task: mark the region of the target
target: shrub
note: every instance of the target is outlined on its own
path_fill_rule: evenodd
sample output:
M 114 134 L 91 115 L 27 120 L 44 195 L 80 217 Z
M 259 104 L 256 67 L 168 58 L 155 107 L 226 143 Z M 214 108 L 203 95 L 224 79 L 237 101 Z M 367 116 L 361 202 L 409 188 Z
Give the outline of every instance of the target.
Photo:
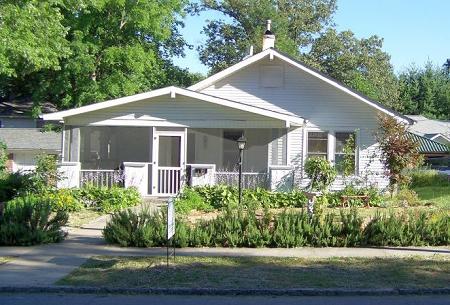
M 214 209 L 212 205 L 203 198 L 198 192 L 191 188 L 188 187 L 183 189 L 183 190 L 177 198 L 175 202 L 176 212 L 184 214 L 188 213 L 193 210 L 206 211 L 211 211 Z
M 358 188 L 353 185 L 348 185 L 342 190 L 327 194 L 328 204 L 329 207 L 336 207 L 341 206 L 342 196 L 367 196 L 369 197 L 368 201 L 369 205 L 374 206 L 381 206 L 384 200 L 382 195 L 379 190 L 375 187 L 366 187 Z M 359 198 L 348 198 L 347 203 L 350 207 L 354 207 L 363 206 L 365 204 L 363 200 Z
M 177 219 L 175 242 L 176 246 L 207 247 L 219 246 L 224 247 L 299 247 L 303 246 L 326 247 L 359 246 L 367 245 L 380 246 L 444 245 L 449 244 L 449 218 L 448 213 L 377 214 L 364 229 L 363 220 L 354 209 L 347 212 L 341 211 L 340 216 L 331 213 L 320 216 L 311 216 L 303 211 L 286 210 L 279 214 L 272 215 L 267 209 L 261 213 L 252 209 L 234 208 L 228 208 L 215 219 L 205 220 L 195 224 L 189 224 L 182 219 Z M 115 243 L 125 246 L 137 246 L 144 247 L 165 245 L 166 219 L 163 213 L 150 214 L 146 212 L 137 213 L 132 211 L 123 211 L 114 215 L 106 227 L 103 234 L 108 242 Z
M 443 212 L 435 214 L 422 212 L 416 213 L 411 212 L 398 215 L 392 212 L 388 214 L 377 214 L 366 227 L 364 231 L 365 239 L 365 243 L 369 245 L 380 246 L 408 246 L 413 245 L 417 246 L 428 245 L 447 245 L 449 242 L 449 214 Z
M 255 189 L 247 189 L 243 190 L 243 206 L 245 207 L 262 208 L 260 207 L 269 208 L 298 207 L 302 207 L 307 203 L 307 198 L 302 191 L 296 190 L 289 192 L 274 192 L 261 188 L 257 188 Z M 222 209 L 230 207 L 237 207 L 238 203 L 238 189 L 234 187 L 222 185 L 216 185 L 214 186 L 208 186 L 196 187 L 192 189 L 202 197 L 205 203 L 205 207 L 208 209 L 211 207 L 215 209 Z
M 396 195 L 395 194 L 394 201 L 397 205 L 406 206 L 416 206 L 420 205 L 420 200 L 417 193 L 415 191 L 408 189 L 404 188 L 406 189 L 401 189 Z
M 448 176 L 440 173 L 435 170 L 417 170 L 415 171 L 409 171 L 408 175 L 411 182 L 410 186 L 413 188 L 415 187 L 434 186 L 450 186 L 450 181 Z
M 5 207 L 3 216 L 0 222 L 0 245 L 22 246 L 46 243 L 58 242 L 64 239 L 65 234 L 61 229 L 67 222 L 68 218 L 68 214 L 60 210 L 52 214 L 52 202 L 32 195 L 28 195 L 23 197 L 19 197 L 7 203 Z
M 57 167 L 57 158 L 55 155 L 41 154 L 36 159 L 36 168 L 32 174 L 30 175 L 32 191 L 36 193 L 42 193 L 51 190 L 55 190 L 57 186 L 57 183 L 60 178 Z
M 75 197 L 86 207 L 91 207 L 104 212 L 111 212 L 118 211 L 125 208 L 137 205 L 141 202 L 141 197 L 139 192 L 135 187 L 123 188 L 116 186 L 110 187 L 112 188 L 88 186 L 75 191 L 74 192 Z
M 129 210 L 125 210 L 115 213 L 107 224 L 103 231 L 103 236 L 108 243 L 114 243 L 125 247 L 129 246 L 138 247 L 148 247 L 165 245 L 166 237 L 166 225 L 165 218 L 163 213 L 151 213 L 147 210 L 143 210 L 139 213 Z
M 0 177 L 0 202 L 6 202 L 12 199 L 16 196 L 20 195 L 26 192 L 29 188 L 31 183 L 30 180 L 30 175 L 17 172 L 15 173 L 8 173 Z
M 305 165 L 305 172 L 307 176 L 311 181 L 309 187 L 314 191 L 323 191 L 327 190 L 329 186 L 333 183 L 337 175 L 336 170 L 328 160 L 322 158 L 316 157 L 311 157 L 306 160 Z
M 53 210 L 56 211 L 61 210 L 65 211 L 70 212 L 80 211 L 83 207 L 83 205 L 74 194 L 74 191 L 71 189 L 59 189 L 54 191 L 43 194 L 42 197 L 48 199 L 52 202 Z

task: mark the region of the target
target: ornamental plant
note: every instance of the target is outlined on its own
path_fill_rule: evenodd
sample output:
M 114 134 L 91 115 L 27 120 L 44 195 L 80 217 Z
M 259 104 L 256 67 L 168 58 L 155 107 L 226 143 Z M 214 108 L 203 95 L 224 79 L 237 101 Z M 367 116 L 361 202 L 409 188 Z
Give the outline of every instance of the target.
M 382 155 L 382 161 L 387 169 L 388 173 L 391 193 L 397 193 L 398 186 L 405 186 L 409 182 L 409 178 L 405 171 L 408 169 L 412 169 L 418 167 L 422 162 L 422 158 L 418 150 L 420 144 L 407 136 L 407 127 L 403 124 L 399 122 L 394 118 L 386 115 L 379 115 L 378 119 L 380 127 L 375 136 L 379 143 Z
M 334 182 L 337 174 L 335 169 L 330 162 L 325 159 L 317 157 L 311 157 L 306 160 L 305 165 L 305 172 L 307 176 L 311 181 L 309 185 L 310 190 L 315 191 L 326 191 L 330 185 Z

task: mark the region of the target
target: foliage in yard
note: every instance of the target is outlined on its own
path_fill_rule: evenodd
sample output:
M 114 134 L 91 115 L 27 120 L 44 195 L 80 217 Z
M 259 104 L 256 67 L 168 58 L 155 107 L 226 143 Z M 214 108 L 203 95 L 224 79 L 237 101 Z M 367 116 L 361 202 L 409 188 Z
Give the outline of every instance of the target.
M 29 174 L 23 174 L 19 172 L 14 173 L 8 173 L 0 177 L 0 202 L 6 202 L 21 194 L 26 193 L 29 188 L 31 184 L 31 179 Z
M 396 192 L 399 186 L 405 186 L 409 181 L 409 177 L 405 174 L 405 170 L 414 168 L 420 165 L 422 158 L 418 151 L 419 144 L 407 136 L 407 127 L 403 124 L 399 122 L 393 117 L 385 115 L 380 115 L 378 120 L 380 127 L 376 135 L 376 138 L 379 143 L 383 159 L 382 159 L 388 173 L 391 192 Z
M 166 227 L 164 213 L 151 213 L 146 210 L 137 213 L 130 210 L 123 210 L 113 215 L 103 231 L 103 236 L 108 243 L 116 243 L 122 246 L 127 246 L 148 247 L 164 245 L 166 238 Z
M 400 245 L 404 246 L 423 245 L 447 245 L 449 241 L 449 220 L 448 213 L 443 214 L 437 213 L 379 214 L 364 228 L 363 220 L 354 209 L 337 215 L 330 213 L 319 216 L 312 216 L 303 211 L 286 210 L 279 214 L 272 215 L 269 210 L 259 211 L 253 209 L 229 208 L 213 220 L 203 220 L 195 224 L 191 224 L 182 219 L 177 219 L 175 242 L 178 247 L 200 247 L 204 246 L 213 247 L 217 246 L 226 247 L 297 247 L 304 246 L 325 247 L 356 246 L 374 245 L 381 246 Z M 147 212 L 138 213 L 131 211 L 121 211 L 114 215 L 106 227 L 103 233 L 107 242 L 128 246 L 165 246 L 166 223 L 164 213 L 151 214 Z
M 65 235 L 61 228 L 67 223 L 68 217 L 68 213 L 60 210 L 52 213 L 53 203 L 49 200 L 44 200 L 43 198 L 30 195 L 19 197 L 11 201 L 6 204 L 3 216 L 0 220 L 0 245 L 23 246 L 46 243 L 58 242 L 64 239 Z
M 322 158 L 316 157 L 311 157 L 306 160 L 305 165 L 305 173 L 311 181 L 309 186 L 311 190 L 316 191 L 326 191 L 328 188 L 334 181 L 337 175 L 336 170 L 328 160 Z
M 190 188 L 185 188 L 177 200 L 176 204 L 177 212 L 186 213 L 192 210 L 209 211 L 216 209 L 221 209 L 238 206 L 238 188 L 224 185 L 217 185 L 213 186 L 206 186 Z M 247 207 L 281 208 L 286 207 L 302 207 L 308 201 L 303 192 L 296 190 L 289 192 L 274 192 L 261 188 L 255 189 L 245 189 L 243 192 L 243 205 Z
M 338 207 L 342 205 L 342 196 L 369 196 L 369 202 L 368 200 L 370 206 L 381 206 L 384 199 L 379 190 L 375 187 L 370 186 L 368 187 L 362 187 L 358 188 L 353 185 L 349 184 L 344 189 L 327 194 L 328 202 L 328 207 Z M 364 206 L 364 201 L 359 198 L 349 198 L 346 203 L 351 207 Z
M 408 172 L 408 174 L 410 181 L 410 187 L 413 188 L 418 187 L 435 186 L 433 187 L 440 186 L 446 186 L 450 187 L 450 179 L 448 175 L 442 174 L 435 170 L 416 170 Z
M 75 191 L 71 189 L 58 189 L 51 192 L 48 192 L 41 195 L 44 198 L 49 200 L 52 204 L 53 210 L 56 211 L 61 210 L 69 212 L 73 212 L 80 211 L 84 207 L 83 205 L 74 194 Z
M 6 169 L 6 165 L 8 158 L 6 150 L 6 144 L 1 141 L 0 142 L 0 180 L 5 173 Z
M 431 214 L 423 212 L 417 213 L 410 212 L 399 215 L 393 213 L 389 214 L 382 214 L 378 213 L 370 222 L 364 230 L 364 236 L 366 244 L 377 246 L 383 246 L 387 245 L 398 246 L 407 246 L 414 245 L 418 246 L 431 245 L 448 245 L 450 241 L 450 222 L 448 213 L 435 214 Z
M 57 182 L 61 179 L 60 175 L 58 171 L 57 162 L 57 158 L 55 155 L 41 154 L 36 158 L 36 168 L 30 176 L 31 180 L 31 186 L 29 190 L 35 193 L 42 193 L 50 191 L 55 190 L 57 186 Z
M 86 187 L 73 191 L 75 196 L 85 207 L 90 207 L 105 212 L 114 212 L 129 207 L 137 205 L 141 202 L 141 197 L 139 192 L 135 187 L 123 188 L 116 186 L 109 188 L 104 187 L 86 186 Z

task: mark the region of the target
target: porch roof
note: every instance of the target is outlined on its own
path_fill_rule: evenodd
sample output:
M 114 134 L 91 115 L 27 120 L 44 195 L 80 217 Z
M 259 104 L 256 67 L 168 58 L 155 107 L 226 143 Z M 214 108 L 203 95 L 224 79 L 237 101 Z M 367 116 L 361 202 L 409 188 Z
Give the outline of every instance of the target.
M 108 108 L 145 100 L 166 95 L 170 95 L 171 98 L 175 98 L 177 94 L 195 99 L 201 101 L 231 108 L 246 112 L 255 114 L 278 120 L 285 121 L 287 127 L 292 125 L 297 126 L 301 126 L 305 120 L 301 117 L 295 115 L 291 115 L 259 107 L 246 104 L 239 102 L 210 95 L 186 89 L 171 86 L 143 93 L 98 103 L 63 111 L 41 115 L 44 120 L 63 120 L 69 117 Z

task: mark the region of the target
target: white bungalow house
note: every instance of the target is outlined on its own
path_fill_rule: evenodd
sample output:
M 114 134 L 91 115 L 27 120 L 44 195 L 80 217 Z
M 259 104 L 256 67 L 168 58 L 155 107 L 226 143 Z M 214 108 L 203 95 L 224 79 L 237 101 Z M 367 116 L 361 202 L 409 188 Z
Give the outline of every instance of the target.
M 355 176 L 384 189 L 388 182 L 374 135 L 378 127 L 377 114 L 382 113 L 392 116 L 409 125 L 412 120 L 350 89 L 337 81 L 274 49 L 274 36 L 267 31 L 264 40 L 264 50 L 188 88 L 169 87 L 59 112 L 43 115 L 44 120 L 58 120 L 64 123 L 61 171 L 67 176 L 61 186 L 74 188 L 97 172 L 96 182 L 110 183 L 115 172 L 120 168 L 124 171 L 125 186 L 137 186 L 144 196 L 166 196 L 176 194 L 187 180 L 193 185 L 218 183 L 236 178 L 236 164 L 238 160 L 238 152 L 235 140 L 244 134 L 247 140 L 243 169 L 248 181 L 252 176 L 264 182 L 272 189 L 285 189 L 308 184 L 302 168 L 308 156 L 322 156 L 335 164 L 341 160 L 343 144 L 352 133 L 356 137 L 355 158 Z M 342 179 L 337 179 L 334 188 L 342 187 Z

